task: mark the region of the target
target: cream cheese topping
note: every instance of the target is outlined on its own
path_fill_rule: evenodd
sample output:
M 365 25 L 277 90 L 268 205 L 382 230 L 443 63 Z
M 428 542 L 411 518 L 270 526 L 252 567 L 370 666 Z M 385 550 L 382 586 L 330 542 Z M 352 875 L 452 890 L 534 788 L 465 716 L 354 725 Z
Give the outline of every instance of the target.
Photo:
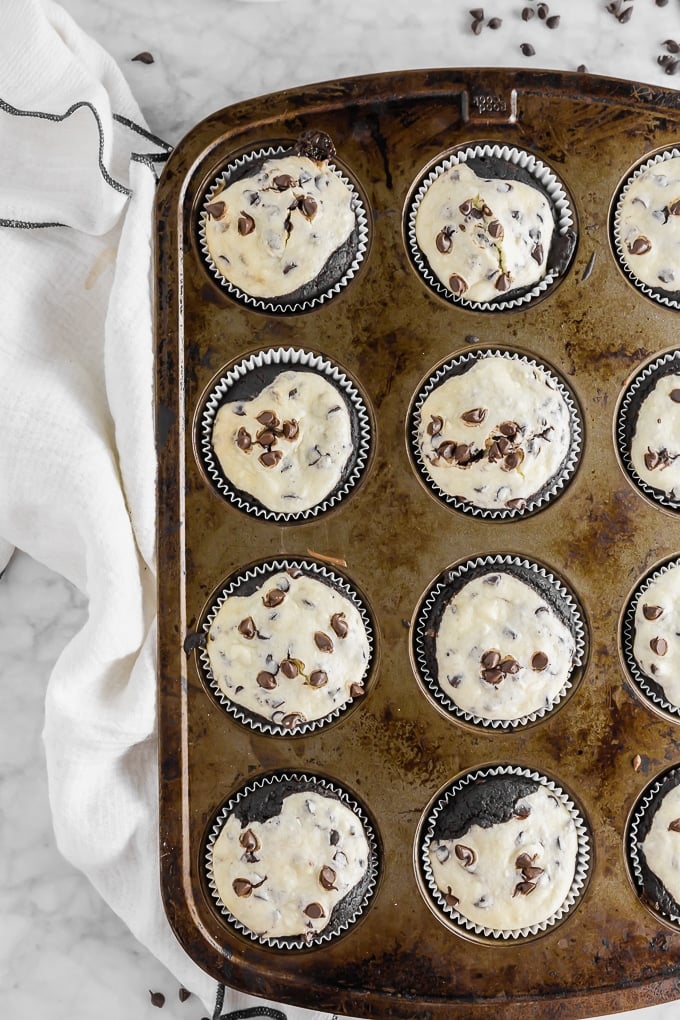
M 641 403 L 631 444 L 630 456 L 632 465 L 643 482 L 674 499 L 680 499 L 680 376 L 672 374 L 661 377 Z
M 555 226 L 549 201 L 537 188 L 519 181 L 480 178 L 466 163 L 460 163 L 438 174 L 420 200 L 415 219 L 416 240 L 436 277 L 454 294 L 476 302 L 498 299 L 507 291 L 533 286 L 545 276 L 549 251 Z
M 480 927 L 510 931 L 546 922 L 557 912 L 569 895 L 575 875 L 578 850 L 578 835 L 571 813 L 559 799 L 542 786 L 521 800 L 522 816 L 485 828 L 475 823 L 460 839 L 433 840 L 428 851 L 436 885 L 450 901 L 461 915 Z
M 641 845 L 647 865 L 657 877 L 674 900 L 680 904 L 680 787 L 676 786 L 666 793 L 656 811 L 649 831 Z
M 417 438 L 418 448 L 428 475 L 441 491 L 484 509 L 496 509 L 516 505 L 515 501 L 526 501 L 537 494 L 557 475 L 567 456 L 571 441 L 571 416 L 564 397 L 544 371 L 515 359 L 495 355 L 478 359 L 466 372 L 451 376 L 429 394 L 422 405 Z
M 363 693 L 363 685 L 371 654 L 369 639 L 359 610 L 344 594 L 324 582 L 305 574 L 293 576 L 296 571 L 276 573 L 249 596 L 230 595 L 224 600 L 209 628 L 206 649 L 213 677 L 219 688 L 230 701 L 278 725 L 293 729 L 303 722 L 321 719 Z
M 575 650 L 575 638 L 541 595 L 530 585 L 507 573 L 500 571 L 486 574 L 468 581 L 451 599 L 444 611 L 435 640 L 438 685 L 460 709 L 478 718 L 492 720 L 516 720 L 542 709 L 549 709 L 559 697 L 572 672 Z
M 233 814 L 227 819 L 214 844 L 212 858 L 214 881 L 221 900 L 231 914 L 256 935 L 271 937 L 295 936 L 323 931 L 328 925 L 334 907 L 367 874 L 369 846 L 360 821 L 351 809 L 333 798 L 312 792 L 292 793 L 284 799 L 280 813 L 262 823 L 253 821 L 244 826 Z
M 224 403 L 218 410 L 212 431 L 212 445 L 223 472 L 232 485 L 256 498 L 264 507 L 276 512 L 299 513 L 320 504 L 338 485 L 353 450 L 351 418 L 344 399 L 331 382 L 319 373 L 288 370 L 282 372 L 253 399 Z
M 650 583 L 636 603 L 633 654 L 641 670 L 660 685 L 669 704 L 680 707 L 680 617 L 680 567 L 672 565 Z
M 623 260 L 637 278 L 650 287 L 673 291 L 680 290 L 680 157 L 672 157 L 649 167 L 631 180 L 621 200 L 617 220 Z
M 353 191 L 331 166 L 317 163 L 305 156 L 290 155 L 267 159 L 257 173 L 233 182 L 211 198 L 205 218 L 205 240 L 215 267 L 229 282 L 247 294 L 262 298 L 278 297 L 292 293 L 318 276 L 333 253 L 350 237 L 356 222 Z

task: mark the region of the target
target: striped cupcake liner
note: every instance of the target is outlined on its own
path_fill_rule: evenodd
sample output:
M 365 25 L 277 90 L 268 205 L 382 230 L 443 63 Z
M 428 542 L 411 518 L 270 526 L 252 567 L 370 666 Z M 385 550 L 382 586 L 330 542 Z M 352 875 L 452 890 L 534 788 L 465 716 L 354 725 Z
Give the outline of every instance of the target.
M 625 857 L 628 874 L 634 890 L 643 905 L 660 921 L 677 932 L 680 931 L 680 906 L 668 892 L 645 858 L 643 844 L 657 810 L 668 793 L 680 784 L 680 769 L 676 764 L 650 782 L 637 798 L 628 818 L 624 839 Z

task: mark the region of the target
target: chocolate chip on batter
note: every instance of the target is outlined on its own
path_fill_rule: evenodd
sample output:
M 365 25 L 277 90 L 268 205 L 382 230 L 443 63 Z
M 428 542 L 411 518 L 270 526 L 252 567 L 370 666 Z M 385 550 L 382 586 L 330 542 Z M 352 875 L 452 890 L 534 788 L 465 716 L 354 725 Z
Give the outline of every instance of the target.
M 438 455 L 447 461 L 452 461 L 455 455 L 456 445 L 453 441 L 446 440 L 438 446 L 436 451 Z
M 447 906 L 451 908 L 455 908 L 459 902 L 459 898 L 454 895 L 451 890 L 451 886 L 447 886 L 447 892 L 444 896 L 444 899 Z
M 680 388 L 675 388 L 670 392 L 669 396 L 672 402 L 676 403 L 680 403 Z
M 656 636 L 650 640 L 650 648 L 656 655 L 663 656 L 668 652 L 668 642 L 662 637 Z
M 241 878 L 235 878 L 232 883 L 232 887 L 237 896 L 242 898 L 250 896 L 254 887 L 253 884 L 249 880 Z
M 529 805 L 525 804 L 521 804 L 516 806 L 513 814 L 514 817 L 522 820 L 527 818 L 531 813 L 531 809 Z
M 675 200 L 670 204 L 669 209 L 669 214 L 675 216 L 680 215 L 680 200 Z
M 259 445 L 266 447 L 270 447 L 276 444 L 277 440 L 277 435 L 272 429 L 264 429 L 257 432 L 256 439 Z
M 512 287 L 512 279 L 509 273 L 504 272 L 499 275 L 494 284 L 496 290 L 500 292 L 506 292 Z
M 435 239 L 435 245 L 438 251 L 443 254 L 446 254 L 450 252 L 453 246 L 450 228 L 444 227 L 437 235 Z
M 503 469 L 509 471 L 513 470 L 519 466 L 522 461 L 523 457 L 521 450 L 515 450 L 507 454 L 504 459 L 503 465 Z
M 249 433 L 244 427 L 240 427 L 237 433 L 236 440 L 238 448 L 247 453 L 251 449 L 252 443 L 252 438 Z
M 543 246 L 538 242 L 532 249 L 531 253 L 531 257 L 540 265 L 542 263 L 544 256 L 544 251 Z
M 457 464 L 464 465 L 470 462 L 471 458 L 471 448 L 468 444 L 460 443 L 461 444 L 456 444 L 454 452 L 454 459 Z
M 668 827 L 668 831 L 676 832 L 680 832 L 680 818 L 676 818 L 669 823 Z
M 296 579 L 304 575 L 302 571 L 298 566 L 292 565 L 287 568 L 287 572 L 289 576 Z
M 224 216 L 226 209 L 226 203 L 223 201 L 216 201 L 205 206 L 205 210 L 213 219 L 218 220 Z
M 317 919 L 324 918 L 326 915 L 324 910 L 321 904 L 317 902 L 314 902 L 309 904 L 305 907 L 303 912 L 309 917 L 313 919 Z
M 280 663 L 280 669 L 286 678 L 293 679 L 299 675 L 301 671 L 298 664 L 299 660 L 287 658 Z
M 255 229 L 255 222 L 253 217 L 241 210 L 237 224 L 238 233 L 242 236 L 246 236 L 252 233 Z
M 498 461 L 503 459 L 503 455 L 499 445 L 497 441 L 493 441 L 490 446 L 487 452 L 487 457 L 490 463 L 494 463 Z
M 661 458 L 657 452 L 648 448 L 644 455 L 644 462 L 647 470 L 654 471 L 661 463 Z
M 644 604 L 642 610 L 645 619 L 652 621 L 659 618 L 663 612 L 663 606 Z
M 439 416 L 435 415 L 431 415 L 431 419 L 427 427 L 427 434 L 433 437 L 438 435 L 441 433 L 443 426 L 443 419 Z
M 531 663 L 531 668 L 538 672 L 542 671 L 548 666 L 548 655 L 542 651 L 538 651 L 532 656 Z
M 465 423 L 474 425 L 482 423 L 486 417 L 487 413 L 487 409 L 483 407 L 476 407 L 465 412 L 460 416 Z
M 283 455 L 282 451 L 268 450 L 262 453 L 258 459 L 261 464 L 266 467 L 273 467 L 282 459 Z
M 459 205 L 459 212 L 464 216 L 469 216 L 472 212 L 474 207 L 472 199 L 467 199 Z
M 321 631 L 316 631 L 314 635 L 314 641 L 318 649 L 321 651 L 329 653 L 333 652 L 334 647 L 332 639 L 328 635 Z
M 311 687 L 318 689 L 326 685 L 328 681 L 328 677 L 326 672 L 322 670 L 314 670 L 309 676 L 309 683 Z
M 462 277 L 456 274 L 452 274 L 449 279 L 448 285 L 451 292 L 456 296 L 461 296 L 468 290 L 468 284 Z
M 260 841 L 250 827 L 240 834 L 239 839 L 239 844 L 249 853 L 253 853 L 260 849 L 261 845 Z
M 488 649 L 481 657 L 481 663 L 484 668 L 492 669 L 498 666 L 502 657 L 500 652 L 495 649 Z
M 299 423 L 294 419 L 283 421 L 282 430 L 283 439 L 290 440 L 297 438 L 299 431 Z
M 295 179 L 289 174 L 280 174 L 273 178 L 272 184 L 275 189 L 280 192 L 287 190 L 295 185 Z
M 489 223 L 488 228 L 489 235 L 495 240 L 502 240 L 504 236 L 504 229 L 500 221 L 494 219 Z
M 519 894 L 522 895 L 529 895 L 536 887 L 536 883 L 534 882 L 522 880 L 516 885 L 513 893 L 513 897 Z
M 505 675 L 501 669 L 497 667 L 489 668 L 483 669 L 481 675 L 483 680 L 493 686 L 498 686 L 503 680 Z
M 312 196 L 305 196 L 299 201 L 298 206 L 305 218 L 311 221 L 316 214 L 318 208 L 317 203 Z
M 332 629 L 339 638 L 343 639 L 348 635 L 349 627 L 343 612 L 333 614 L 330 621 Z
M 285 592 L 279 588 L 275 587 L 266 592 L 262 599 L 263 605 L 267 608 L 273 608 L 280 605 L 284 600 L 286 596 Z
M 283 727 L 287 729 L 293 729 L 297 727 L 302 723 L 305 722 L 305 717 L 299 712 L 294 712 L 284 716 L 281 720 Z
M 249 640 L 254 638 L 257 632 L 257 629 L 253 618 L 249 616 L 240 622 L 237 629 L 242 636 Z
M 340 833 L 336 829 L 331 829 L 329 835 L 329 841 L 331 846 L 337 846 L 340 841 Z
M 627 245 L 628 252 L 632 255 L 642 255 L 647 253 L 651 250 L 652 245 L 649 239 L 641 235 L 640 235 Z
M 319 881 L 323 888 L 327 890 L 334 890 L 338 887 L 335 886 L 336 872 L 329 866 L 326 865 L 321 868 L 319 875 Z
M 272 410 L 265 409 L 257 416 L 256 420 L 265 427 L 270 428 L 275 428 L 279 426 L 279 421 L 276 413 Z
M 477 860 L 477 854 L 473 849 L 463 844 L 456 844 L 454 848 L 454 853 L 457 858 L 465 868 L 469 868 L 475 864 Z
M 260 687 L 266 690 L 272 690 L 278 685 L 274 674 L 268 671 L 262 670 L 257 674 L 256 681 Z
M 503 674 L 508 675 L 515 675 L 521 669 L 519 662 L 512 656 L 507 656 L 500 662 L 499 667 Z
M 518 510 L 522 510 L 526 508 L 527 502 L 524 498 L 519 497 L 507 500 L 505 504 L 509 509 Z

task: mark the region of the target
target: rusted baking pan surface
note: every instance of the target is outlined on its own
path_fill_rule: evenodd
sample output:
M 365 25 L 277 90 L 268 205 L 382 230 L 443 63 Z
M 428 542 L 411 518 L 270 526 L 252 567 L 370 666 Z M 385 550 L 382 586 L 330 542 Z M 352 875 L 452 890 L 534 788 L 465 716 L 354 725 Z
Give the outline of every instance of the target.
M 364 1017 L 580 1017 L 648 1005 L 680 997 L 680 931 L 651 912 L 630 876 L 626 843 L 630 813 L 650 783 L 680 761 L 678 720 L 641 700 L 619 654 L 621 614 L 644 574 L 680 552 L 677 513 L 645 497 L 620 465 L 615 417 L 621 397 L 641 367 L 677 344 L 678 310 L 633 286 L 619 263 L 611 229 L 611 210 L 621 184 L 641 161 L 680 142 L 680 100 L 675 92 L 582 74 L 438 69 L 362 77 L 269 95 L 219 111 L 195 127 L 173 152 L 159 185 L 156 209 L 156 403 L 158 454 L 158 669 L 161 884 L 169 921 L 188 954 L 215 979 L 275 1000 Z M 250 304 L 224 287 L 208 265 L 200 237 L 202 208 L 222 170 L 249 151 L 293 142 L 308 130 L 327 132 L 362 206 L 361 256 L 338 292 L 295 311 Z M 419 839 L 432 837 L 423 814 L 453 782 L 480 768 L 548 778 L 579 812 L 583 881 L 567 914 L 528 938 L 480 937 L 455 920 L 455 906 L 429 903 Z M 516 503 L 511 514 L 475 514 L 438 497 L 423 479 L 410 443 L 416 398 L 438 367 L 454 375 L 473 351 L 488 350 L 546 365 L 567 395 L 580 432 L 566 484 L 530 512 Z M 323 727 L 264 729 L 245 712 L 230 711 L 211 684 L 204 658 L 210 608 L 228 584 L 244 595 L 272 562 L 352 589 L 370 627 L 372 658 L 364 693 Z M 250 938 L 219 907 L 212 892 L 205 852 L 221 808 L 239 803 L 239 790 L 275 775 L 307 792 L 317 782 L 361 817 L 370 831 L 370 869 L 349 922 L 332 937 L 294 945 Z M 445 154 L 479 146 L 521 149 L 550 170 L 564 186 L 575 243 L 552 285 L 530 300 L 508 307 L 476 307 L 429 284 L 409 247 L 408 204 L 422 175 Z M 469 561 L 510 564 L 521 575 L 528 560 L 569 592 L 580 659 L 573 687 L 552 712 L 535 714 L 519 727 L 485 725 L 448 710 L 416 675 L 420 653 L 427 665 L 430 611 Z M 271 377 L 271 350 L 302 351 L 343 374 L 356 435 L 370 437 L 357 471 L 333 505 L 295 521 L 250 510 L 224 490 L 205 458 L 205 409 L 213 388 L 250 355 L 261 358 L 263 386 Z M 525 861 L 520 896 L 529 893 L 535 871 Z M 489 678 L 500 679 L 494 656 L 485 660 Z M 239 400 L 252 397 L 236 371 Z

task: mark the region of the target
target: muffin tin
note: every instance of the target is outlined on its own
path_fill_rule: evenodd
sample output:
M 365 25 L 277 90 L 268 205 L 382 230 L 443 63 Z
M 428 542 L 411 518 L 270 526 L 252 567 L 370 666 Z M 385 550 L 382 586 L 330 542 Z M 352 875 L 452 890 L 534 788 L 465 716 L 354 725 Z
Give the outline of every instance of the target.
M 640 163 L 680 142 L 680 95 L 672 91 L 580 74 L 498 70 L 440 70 L 368 76 L 265 96 L 216 113 L 193 129 L 173 152 L 159 184 L 156 209 L 156 405 L 158 464 L 158 670 L 161 887 L 170 924 L 191 957 L 217 980 L 273 1000 L 362 1017 L 442 1018 L 553 1016 L 560 1020 L 649 1005 L 677 997 L 680 934 L 648 910 L 629 875 L 627 818 L 645 788 L 680 760 L 680 725 L 638 699 L 622 665 L 619 620 L 631 590 L 654 565 L 680 554 L 680 520 L 632 486 L 617 453 L 616 413 L 631 380 L 649 360 L 677 346 L 677 309 L 651 300 L 622 274 L 613 240 L 612 219 L 618 189 Z M 576 686 L 558 709 L 517 730 L 467 725 L 439 711 L 419 687 L 410 658 L 412 620 L 423 591 L 453 562 L 498 556 L 541 564 L 573 593 L 586 618 L 588 648 Z M 228 712 L 206 682 L 201 662 L 207 610 L 225 582 L 262 561 L 310 561 L 347 581 L 370 608 L 379 652 L 364 696 L 324 726 L 291 734 L 260 731 Z M 431 909 L 421 892 L 420 841 L 429 805 L 459 777 L 480 767 L 538 772 L 575 797 L 589 835 L 587 880 L 566 916 L 528 940 L 471 942 Z M 440 366 L 472 349 L 497 346 L 551 366 L 573 394 L 583 419 L 579 458 L 568 485 L 530 514 L 494 519 L 453 511 L 425 489 L 409 454 L 408 413 L 425 379 Z M 205 857 L 215 822 L 243 788 L 272 775 L 314 775 L 362 807 L 375 832 L 375 885 L 360 914 L 343 932 L 316 945 L 264 946 L 229 923 L 212 894 Z M 202 455 L 201 407 L 218 380 L 249 356 L 266 359 L 276 350 L 310 351 L 345 371 L 365 402 L 371 440 L 359 483 L 303 520 L 279 520 L 245 510 L 215 485 Z M 327 131 L 366 208 L 366 244 L 358 269 L 337 292 L 303 308 L 261 308 L 229 294 L 206 263 L 200 236 L 201 210 L 215 181 L 245 153 L 291 142 L 306 129 Z M 523 150 L 554 171 L 568 193 L 577 243 L 570 264 L 539 298 L 510 307 L 472 309 L 435 292 L 414 265 L 408 242 L 408 204 L 418 182 L 453 151 L 482 145 Z

